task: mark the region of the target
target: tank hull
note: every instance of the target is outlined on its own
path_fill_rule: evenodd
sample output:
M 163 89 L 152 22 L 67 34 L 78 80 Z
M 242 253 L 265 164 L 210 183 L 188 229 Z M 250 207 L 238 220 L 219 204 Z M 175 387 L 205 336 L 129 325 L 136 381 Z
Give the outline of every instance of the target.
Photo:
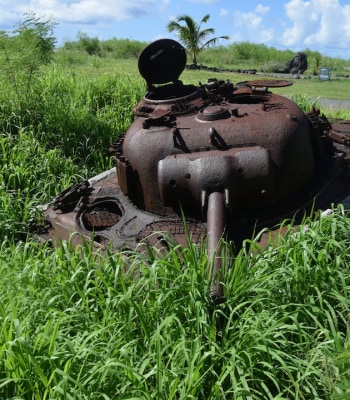
M 90 242 L 97 249 L 109 249 L 115 251 L 141 248 L 145 245 L 156 246 L 161 249 L 169 247 L 168 241 L 186 246 L 189 242 L 199 244 L 207 239 L 208 231 L 208 221 L 203 219 L 202 213 L 188 216 L 173 211 L 167 216 L 143 210 L 136 206 L 123 192 L 119 184 L 116 167 L 88 180 L 73 186 L 58 196 L 50 203 L 44 206 L 44 215 L 47 229 L 40 237 L 57 245 L 63 240 L 69 241 L 75 246 Z M 288 218 L 293 218 L 295 222 L 313 210 L 325 210 L 342 201 L 350 194 L 350 171 L 347 160 L 348 155 L 340 149 L 338 155 L 327 158 L 315 173 L 317 177 L 310 186 L 306 186 L 304 192 L 291 197 L 277 206 L 269 206 L 259 210 L 243 209 L 238 212 L 233 210 L 226 225 L 226 239 L 234 242 L 238 248 L 244 239 L 252 237 L 253 231 L 258 231 L 264 228 L 274 229 L 279 222 Z
M 184 48 L 168 38 L 149 45 L 140 56 L 139 69 L 147 84 L 147 91 L 142 101 L 134 107 L 135 120 L 125 134 L 119 136 L 108 150 L 115 160 L 115 168 L 63 191 L 45 207 L 44 216 L 47 228 L 43 238 L 56 244 L 62 240 L 70 240 L 74 246 L 88 242 L 98 249 L 141 249 L 151 245 L 167 251 L 170 242 L 184 245 L 208 241 L 209 269 L 214 272 L 211 278 L 213 285 L 212 297 L 216 303 L 222 298 L 220 248 L 221 237 L 232 241 L 238 249 L 244 239 L 252 237 L 253 230 L 273 227 L 281 220 L 292 217 L 295 222 L 312 210 L 328 208 L 350 194 L 349 148 L 350 144 L 350 121 L 329 121 L 315 109 L 306 114 L 292 101 L 285 97 L 271 93 L 269 88 L 291 85 L 289 81 L 257 80 L 236 84 L 210 79 L 206 85 L 184 85 L 178 79 L 186 61 Z

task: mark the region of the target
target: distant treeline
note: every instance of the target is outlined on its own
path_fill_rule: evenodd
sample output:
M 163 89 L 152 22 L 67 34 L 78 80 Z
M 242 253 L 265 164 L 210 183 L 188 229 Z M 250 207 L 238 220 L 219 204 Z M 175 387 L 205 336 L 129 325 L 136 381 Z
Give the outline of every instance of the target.
M 103 57 L 113 57 L 119 59 L 137 58 L 142 50 L 148 43 L 133 40 L 112 38 L 107 40 L 100 40 L 96 37 L 89 37 L 86 33 L 78 32 L 76 41 L 66 41 L 62 48 L 63 50 L 74 51 L 83 51 L 90 55 L 93 55 Z
M 224 46 L 217 46 L 208 48 L 202 51 L 199 56 L 198 64 L 214 67 L 231 68 L 256 69 L 263 72 L 275 72 L 283 69 L 284 64 L 295 56 L 296 52 L 289 50 L 279 50 L 273 47 L 269 47 L 263 44 L 256 44 L 248 42 L 237 42 Z M 148 43 L 134 40 L 113 38 L 106 40 L 101 40 L 96 37 L 89 37 L 86 33 L 78 32 L 76 41 L 66 41 L 62 47 L 57 50 L 84 52 L 92 56 L 105 57 L 110 57 L 118 59 L 122 59 L 137 58 L 142 50 Z M 302 49 L 307 56 L 309 68 L 305 73 L 310 74 L 317 75 L 320 67 L 325 66 L 329 67 L 335 73 L 348 75 L 350 72 L 350 60 L 325 56 L 319 52 L 308 49 Z

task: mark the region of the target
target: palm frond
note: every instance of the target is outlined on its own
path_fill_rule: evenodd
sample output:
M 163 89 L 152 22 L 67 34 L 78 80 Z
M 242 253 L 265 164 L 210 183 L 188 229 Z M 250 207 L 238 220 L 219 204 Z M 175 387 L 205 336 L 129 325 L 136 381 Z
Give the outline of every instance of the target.
M 209 35 L 213 35 L 216 31 L 212 28 L 208 28 L 201 31 L 201 25 L 209 20 L 210 16 L 208 13 L 202 19 L 198 25 L 191 16 L 187 15 L 182 15 L 178 17 L 175 21 L 171 21 L 167 26 L 169 32 L 177 31 L 177 34 L 180 40 L 186 48 L 188 52 L 192 54 L 193 63 L 196 64 L 197 62 L 197 56 L 201 49 L 211 44 L 215 44 L 218 39 L 228 39 L 228 36 L 221 36 L 218 38 L 213 38 L 209 40 L 206 40 Z M 202 43 L 205 41 L 204 45 Z M 180 23 L 184 23 L 183 25 Z

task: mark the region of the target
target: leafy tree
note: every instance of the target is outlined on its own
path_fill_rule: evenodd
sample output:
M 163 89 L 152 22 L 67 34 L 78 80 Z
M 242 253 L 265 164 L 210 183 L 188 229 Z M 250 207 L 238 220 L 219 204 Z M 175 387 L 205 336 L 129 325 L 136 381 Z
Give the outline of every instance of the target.
M 146 47 L 147 43 L 133 40 L 125 39 L 119 39 L 113 38 L 108 40 L 101 42 L 101 48 L 104 54 L 111 55 L 116 58 L 126 59 L 131 58 L 137 58 L 144 48 Z
M 41 66 L 50 63 L 53 57 L 56 40 L 52 34 L 54 25 L 55 25 L 51 20 L 39 18 L 32 14 L 25 14 L 26 18 L 24 22 L 20 23 L 18 28 L 11 32 L 4 31 L 0 31 L 0 73 L 7 83 L 10 84 L 15 91 L 17 98 L 20 104 L 26 99 L 30 92 L 34 78 L 37 74 Z
M 87 34 L 82 32 L 78 32 L 77 36 L 79 45 L 82 48 L 90 55 L 100 55 L 101 51 L 100 40 L 96 37 L 90 38 Z
M 202 19 L 198 25 L 190 16 L 186 15 L 178 17 L 175 21 L 171 21 L 167 26 L 169 32 L 177 31 L 180 40 L 191 54 L 192 56 L 193 64 L 197 66 L 197 57 L 200 51 L 204 48 L 216 43 L 218 39 L 229 39 L 229 36 L 225 36 L 215 37 L 208 40 L 207 39 L 209 35 L 213 35 L 215 31 L 213 28 L 209 28 L 201 30 L 201 25 L 209 20 L 210 16 L 211 15 L 207 14 Z M 183 21 L 184 25 L 181 24 Z

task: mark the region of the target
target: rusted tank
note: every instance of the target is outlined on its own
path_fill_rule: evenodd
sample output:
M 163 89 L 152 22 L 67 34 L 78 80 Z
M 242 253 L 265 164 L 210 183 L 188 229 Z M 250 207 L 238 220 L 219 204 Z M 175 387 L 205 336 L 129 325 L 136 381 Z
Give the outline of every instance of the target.
M 186 52 L 180 44 L 170 39 L 162 39 L 149 44 L 139 56 L 139 70 L 146 82 L 147 90 L 143 100 L 134 107 L 135 119 L 126 133 L 118 137 L 109 150 L 115 159 L 115 168 L 72 187 L 55 197 L 44 212 L 48 226 L 47 237 L 53 240 L 71 239 L 75 245 L 90 240 L 97 247 L 109 246 L 113 249 L 135 248 L 140 242 L 159 247 L 168 245 L 161 232 L 166 232 L 176 242 L 186 245 L 187 234 L 195 244 L 205 237 L 208 241 L 208 256 L 214 258 L 214 276 L 220 268 L 220 258 L 215 256 L 221 236 L 237 243 L 250 234 L 252 228 L 269 226 L 310 206 L 325 207 L 350 193 L 347 147 L 350 141 L 350 122 L 342 121 L 332 124 L 316 110 L 306 114 L 292 101 L 285 97 L 271 92 L 270 88 L 291 85 L 287 80 L 255 80 L 234 85 L 230 82 L 213 79 L 198 85 L 184 84 L 178 79 L 186 66 Z M 218 298 L 222 295 L 219 287 L 213 285 L 213 297 Z

